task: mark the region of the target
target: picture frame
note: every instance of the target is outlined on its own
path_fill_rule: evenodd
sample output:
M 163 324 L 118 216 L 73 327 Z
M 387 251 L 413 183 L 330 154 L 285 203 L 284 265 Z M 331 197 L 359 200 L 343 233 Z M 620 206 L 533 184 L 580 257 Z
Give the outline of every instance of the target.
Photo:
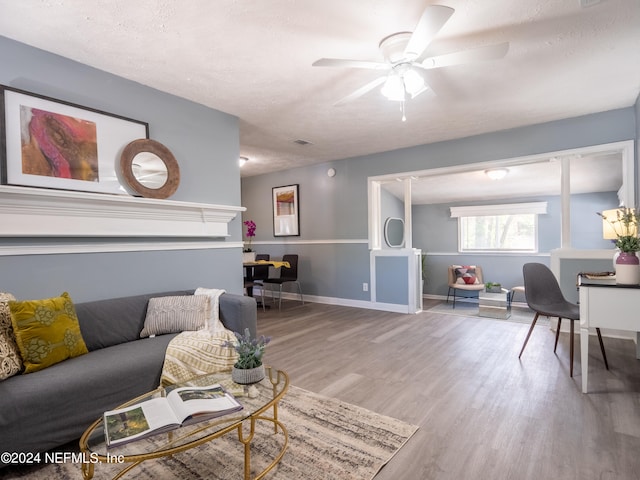
M 26 91 L 0 85 L 0 109 L 3 115 L 0 119 L 0 184 L 101 193 L 129 195 L 120 182 L 119 162 L 122 151 L 132 141 L 150 136 L 148 123 L 132 119 Z
M 299 184 L 283 186 L 272 188 L 273 222 L 274 237 L 296 236 L 300 236 L 299 197 Z

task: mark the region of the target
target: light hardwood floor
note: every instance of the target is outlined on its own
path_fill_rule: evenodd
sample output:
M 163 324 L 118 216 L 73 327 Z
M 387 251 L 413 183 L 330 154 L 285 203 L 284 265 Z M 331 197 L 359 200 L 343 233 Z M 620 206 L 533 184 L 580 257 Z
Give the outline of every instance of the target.
M 258 311 L 258 333 L 274 337 L 267 350 L 266 362 L 287 371 L 294 385 L 361 406 L 419 426 L 419 430 L 379 474 L 375 480 L 472 479 L 622 479 L 640 479 L 640 363 L 635 358 L 635 344 L 629 340 L 604 338 L 611 371 L 605 370 L 595 336 L 590 347 L 589 394 L 581 394 L 579 341 L 577 337 L 574 376 L 569 378 L 569 334 L 561 334 L 557 354 L 553 353 L 554 334 L 546 327 L 536 327 L 521 360 L 517 357 L 529 325 L 484 318 L 429 313 L 406 315 L 336 306 L 289 301 L 283 301 L 283 310 Z

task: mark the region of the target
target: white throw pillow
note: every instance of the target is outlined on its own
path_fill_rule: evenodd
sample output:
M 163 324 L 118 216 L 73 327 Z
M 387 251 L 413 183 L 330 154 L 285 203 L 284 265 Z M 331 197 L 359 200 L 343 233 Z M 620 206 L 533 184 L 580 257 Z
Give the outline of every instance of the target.
M 153 335 L 172 333 L 178 333 L 184 331 L 195 331 L 204 329 L 208 318 L 210 309 L 209 304 L 209 297 L 204 295 L 187 295 L 180 296 L 156 297 L 149 299 L 145 321 L 140 337 L 143 338 Z
M 195 295 L 204 295 L 208 296 L 210 303 L 210 313 L 206 323 L 205 329 L 206 329 L 213 333 L 225 330 L 225 328 L 219 318 L 219 297 L 226 291 L 222 289 L 213 289 L 200 287 L 195 290 Z

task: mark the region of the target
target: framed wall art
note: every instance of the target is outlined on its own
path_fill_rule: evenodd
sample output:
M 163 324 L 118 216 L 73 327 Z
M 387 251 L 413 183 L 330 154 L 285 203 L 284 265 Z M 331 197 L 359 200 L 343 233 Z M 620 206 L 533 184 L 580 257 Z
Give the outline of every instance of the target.
M 273 216 L 273 224 L 274 236 L 299 236 L 299 184 L 277 187 L 272 188 Z
M 148 138 L 148 124 L 135 120 L 5 86 L 0 86 L 0 100 L 3 116 L 0 120 L 0 127 L 2 184 L 115 194 L 128 194 L 121 186 L 116 169 L 125 146 L 135 139 Z

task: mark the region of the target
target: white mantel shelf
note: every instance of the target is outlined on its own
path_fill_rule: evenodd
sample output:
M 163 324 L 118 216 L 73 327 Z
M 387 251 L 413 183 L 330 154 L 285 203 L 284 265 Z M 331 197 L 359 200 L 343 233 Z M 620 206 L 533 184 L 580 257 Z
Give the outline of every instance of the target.
M 9 186 L 1 185 L 0 190 L 0 237 L 162 237 L 223 238 L 229 236 L 228 225 L 245 207 L 150 199 L 126 196 Z

